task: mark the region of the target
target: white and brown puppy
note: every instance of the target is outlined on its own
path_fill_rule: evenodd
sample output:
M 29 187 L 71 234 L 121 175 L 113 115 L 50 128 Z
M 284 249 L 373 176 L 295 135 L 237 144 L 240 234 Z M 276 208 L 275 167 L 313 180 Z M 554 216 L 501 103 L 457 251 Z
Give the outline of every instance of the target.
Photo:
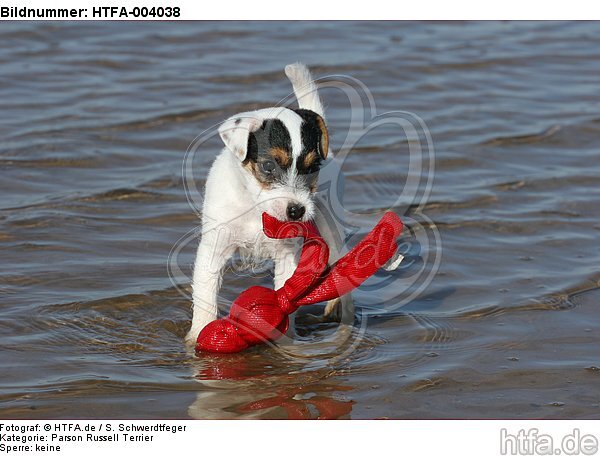
M 314 197 L 317 187 L 318 175 L 322 162 L 329 156 L 329 142 L 322 104 L 315 85 L 306 66 L 298 63 L 286 66 L 285 71 L 292 84 L 300 109 L 277 107 L 237 114 L 226 120 L 219 128 L 219 133 L 225 145 L 212 166 L 207 177 L 202 218 L 202 236 L 195 263 L 193 277 L 193 316 L 191 329 L 187 337 L 188 343 L 194 343 L 202 328 L 217 317 L 217 300 L 223 268 L 237 249 L 243 249 L 253 257 L 260 259 L 271 258 L 274 262 L 274 288 L 279 289 L 296 268 L 297 242 L 268 239 L 262 232 L 261 216 L 264 211 L 281 220 L 309 220 L 317 214 Z

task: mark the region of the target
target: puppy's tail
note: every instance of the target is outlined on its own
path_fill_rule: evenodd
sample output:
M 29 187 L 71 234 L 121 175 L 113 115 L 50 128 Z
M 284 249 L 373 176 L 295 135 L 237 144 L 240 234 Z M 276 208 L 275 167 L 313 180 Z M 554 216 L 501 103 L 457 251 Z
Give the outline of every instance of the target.
M 298 62 L 296 63 L 290 64 L 285 67 L 285 72 L 292 84 L 300 108 L 311 110 L 324 118 L 324 111 L 322 103 L 317 91 L 317 87 L 313 80 L 310 72 L 304 64 Z

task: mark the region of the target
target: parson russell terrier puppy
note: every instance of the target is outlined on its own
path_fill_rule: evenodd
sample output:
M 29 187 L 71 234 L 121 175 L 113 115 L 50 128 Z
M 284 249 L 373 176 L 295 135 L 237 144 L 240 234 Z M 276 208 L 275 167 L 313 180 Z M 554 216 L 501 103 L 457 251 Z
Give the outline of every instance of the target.
M 275 107 L 237 114 L 224 121 L 219 129 L 219 134 L 225 145 L 213 164 L 207 177 L 202 217 L 202 236 L 195 261 L 192 286 L 193 292 L 193 315 L 191 328 L 185 340 L 193 344 L 202 328 L 217 317 L 217 299 L 224 267 L 237 249 L 245 250 L 245 254 L 258 259 L 272 259 L 274 263 L 274 289 L 280 288 L 296 269 L 297 242 L 268 239 L 262 232 L 261 213 L 266 212 L 281 220 L 305 221 L 317 216 L 314 196 L 317 189 L 319 169 L 329 154 L 329 141 L 323 107 L 314 82 L 307 67 L 300 63 L 286 65 L 285 72 L 292 84 L 300 109 Z M 333 314 L 340 301 L 328 302 L 325 313 Z M 321 229 L 319 216 L 314 219 Z M 322 230 L 326 241 L 331 242 Z M 293 320 L 290 324 L 293 332 Z

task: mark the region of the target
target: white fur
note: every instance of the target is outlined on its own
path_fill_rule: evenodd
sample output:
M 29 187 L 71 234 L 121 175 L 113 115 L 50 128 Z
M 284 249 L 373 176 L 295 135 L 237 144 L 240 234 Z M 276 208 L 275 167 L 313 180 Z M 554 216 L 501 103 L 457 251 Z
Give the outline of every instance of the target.
M 279 289 L 295 270 L 298 242 L 267 239 L 262 230 L 262 213 L 266 212 L 283 221 L 286 217 L 286 209 L 290 202 L 301 203 L 306 209 L 303 221 L 315 216 L 315 203 L 311 192 L 296 185 L 296 160 L 302 151 L 301 132 L 302 118 L 291 109 L 275 107 L 238 114 L 227 119 L 218 130 L 225 145 L 213 164 L 207 177 L 202 218 L 202 237 L 195 262 L 192 285 L 193 293 L 193 315 L 191 329 L 187 337 L 188 343 L 195 343 L 199 332 L 209 323 L 217 318 L 217 299 L 222 277 L 222 269 L 238 248 L 246 250 L 255 258 L 271 258 L 275 264 L 274 288 Z M 248 135 L 259 128 L 265 119 L 279 118 L 290 132 L 293 162 L 283 183 L 265 191 L 250 172 L 244 169 L 242 163 L 245 157 Z M 301 107 L 315 111 L 322 116 L 323 108 L 308 70 L 304 65 L 296 64 L 286 66 L 286 73 L 292 82 Z M 293 328 L 293 319 L 289 327 Z
M 309 70 L 304 64 L 299 62 L 287 65 L 285 68 L 285 73 L 291 82 L 300 108 L 311 110 L 325 119 L 323 106 L 315 84 Z

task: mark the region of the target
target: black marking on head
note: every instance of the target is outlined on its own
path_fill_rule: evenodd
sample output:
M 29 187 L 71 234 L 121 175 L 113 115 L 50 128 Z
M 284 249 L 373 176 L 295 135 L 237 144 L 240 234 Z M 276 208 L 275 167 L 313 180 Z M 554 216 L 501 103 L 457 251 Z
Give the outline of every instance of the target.
M 299 174 L 310 174 L 318 172 L 320 168 L 321 162 L 327 155 L 327 134 L 322 117 L 312 111 L 304 109 L 296 109 L 295 112 L 302 117 L 303 121 L 301 128 L 302 150 L 297 162 L 297 167 Z
M 278 180 L 282 180 L 286 169 L 288 169 L 292 162 L 292 153 L 291 138 L 288 130 L 284 123 L 278 119 L 266 119 L 258 130 L 249 134 L 247 152 L 246 158 L 243 163 L 263 186 L 267 186 L 272 183 Z
M 269 119 L 263 123 L 263 127 L 268 131 L 268 136 L 269 146 L 273 148 L 278 148 L 286 151 L 291 153 L 292 149 L 291 142 L 291 138 L 288 129 L 282 121 L 278 119 Z
M 258 144 L 257 139 L 254 133 L 250 133 L 248 138 L 247 151 L 246 156 L 243 163 L 251 161 L 256 162 L 258 157 Z
M 266 119 L 258 130 L 249 134 L 249 150 L 251 141 L 256 146 L 258 154 L 264 153 L 272 148 L 280 149 L 291 154 L 291 137 L 286 127 L 282 121 L 278 119 Z
M 234 121 L 235 125 L 239 125 L 241 123 L 241 119 L 240 118 L 236 118 L 235 123 Z

